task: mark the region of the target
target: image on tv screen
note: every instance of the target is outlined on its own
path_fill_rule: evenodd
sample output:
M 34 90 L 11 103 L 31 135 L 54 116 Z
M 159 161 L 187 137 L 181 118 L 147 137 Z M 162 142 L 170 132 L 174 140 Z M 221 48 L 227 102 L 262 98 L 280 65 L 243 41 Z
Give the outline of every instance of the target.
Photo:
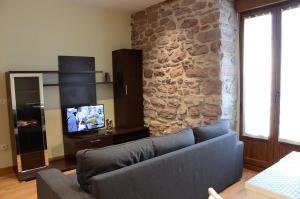
M 73 108 L 67 108 L 67 127 L 68 133 L 72 133 L 82 131 L 86 131 L 94 129 L 101 128 L 105 126 L 104 109 L 104 105 L 98 105 L 94 106 L 84 106 Z

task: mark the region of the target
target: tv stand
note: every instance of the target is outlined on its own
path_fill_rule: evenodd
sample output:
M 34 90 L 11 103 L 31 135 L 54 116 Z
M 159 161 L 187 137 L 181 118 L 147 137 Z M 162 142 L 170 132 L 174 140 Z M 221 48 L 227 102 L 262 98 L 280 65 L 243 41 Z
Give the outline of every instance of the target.
M 94 148 L 99 148 L 135 140 L 149 136 L 149 129 L 144 126 L 142 77 L 142 51 L 138 50 L 122 50 L 113 52 L 113 76 L 115 81 L 114 86 L 114 95 L 115 125 L 119 128 L 114 128 L 110 134 L 107 134 L 105 129 L 99 131 L 95 133 L 90 133 L 73 136 L 67 135 L 67 123 L 64 109 L 84 105 L 97 105 L 95 69 L 95 57 L 89 57 L 59 56 L 59 80 L 60 98 L 62 114 L 62 121 L 64 134 L 63 138 L 64 142 L 64 151 L 66 160 L 76 161 L 76 152 L 80 150 Z M 121 76 L 115 75 L 120 74 Z
M 149 127 L 133 127 L 131 128 L 113 128 L 111 133 L 107 133 L 105 129 L 101 129 L 97 131 L 85 134 L 84 133 L 75 135 L 64 135 L 64 144 L 65 158 L 70 161 L 75 162 L 76 160 L 76 153 L 77 151 L 85 149 L 100 148 L 116 144 L 118 144 L 143 138 L 149 137 Z

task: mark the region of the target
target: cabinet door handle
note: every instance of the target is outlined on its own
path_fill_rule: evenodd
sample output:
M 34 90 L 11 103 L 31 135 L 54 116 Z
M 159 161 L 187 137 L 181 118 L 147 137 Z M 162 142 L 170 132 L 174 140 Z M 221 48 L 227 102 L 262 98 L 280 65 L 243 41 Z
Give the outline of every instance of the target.
M 280 91 L 276 91 L 274 99 L 274 102 L 277 103 L 280 101 Z
M 125 91 L 126 97 L 128 94 L 128 89 L 126 84 L 125 86 Z
M 91 143 L 101 142 L 101 139 L 96 139 L 98 140 L 93 140 L 89 142 Z

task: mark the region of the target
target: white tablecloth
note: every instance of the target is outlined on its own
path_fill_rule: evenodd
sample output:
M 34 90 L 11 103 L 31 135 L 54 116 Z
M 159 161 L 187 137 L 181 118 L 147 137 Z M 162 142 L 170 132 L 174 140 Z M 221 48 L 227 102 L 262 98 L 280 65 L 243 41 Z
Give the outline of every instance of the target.
M 246 182 L 245 185 L 247 193 L 249 199 L 265 199 L 269 198 L 280 199 L 292 199 L 290 198 L 300 199 L 300 153 L 296 152 L 292 152 L 277 163 L 257 175 Z

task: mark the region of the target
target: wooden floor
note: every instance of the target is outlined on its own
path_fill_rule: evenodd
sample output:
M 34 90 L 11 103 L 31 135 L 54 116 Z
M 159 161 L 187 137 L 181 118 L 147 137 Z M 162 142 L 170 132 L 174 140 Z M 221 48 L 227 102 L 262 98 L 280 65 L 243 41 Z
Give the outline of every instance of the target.
M 243 174 L 243 176 L 241 180 L 223 191 L 221 194 L 221 196 L 225 199 L 246 199 L 246 192 L 244 186 L 245 181 L 246 181 L 251 178 L 257 174 L 257 172 L 250 170 L 244 169 Z
M 8 169 L 4 170 L 0 170 L 0 199 L 35 199 L 37 198 L 36 193 L 36 184 L 35 180 L 32 180 L 28 182 L 19 182 L 16 177 L 12 170 Z M 257 174 L 256 172 L 249 170 L 244 169 L 243 176 L 241 180 L 235 184 L 223 191 L 221 194 L 224 199 L 245 199 L 246 195 L 244 187 L 244 182 L 248 179 L 252 177 Z M 69 173 L 74 172 L 74 170 L 72 171 L 66 172 Z

